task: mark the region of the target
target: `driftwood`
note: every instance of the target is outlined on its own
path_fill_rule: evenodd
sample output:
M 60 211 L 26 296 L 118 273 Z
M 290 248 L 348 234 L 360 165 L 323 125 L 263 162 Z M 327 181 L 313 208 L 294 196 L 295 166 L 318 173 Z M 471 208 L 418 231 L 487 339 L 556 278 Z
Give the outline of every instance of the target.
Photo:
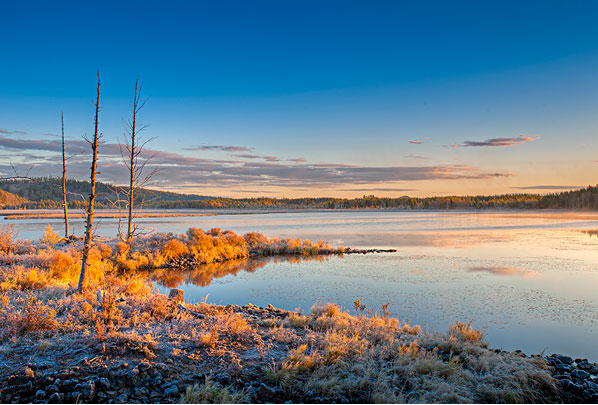
M 200 319 L 205 319 L 205 315 L 192 310 L 186 307 L 179 303 L 178 306 L 179 309 L 192 315 Z

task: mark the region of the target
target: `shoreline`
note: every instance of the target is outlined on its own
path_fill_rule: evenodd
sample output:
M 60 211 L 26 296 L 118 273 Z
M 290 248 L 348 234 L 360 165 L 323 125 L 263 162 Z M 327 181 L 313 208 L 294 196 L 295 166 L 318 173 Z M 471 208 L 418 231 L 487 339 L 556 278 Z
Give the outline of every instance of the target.
M 434 209 L 419 208 L 415 209 L 391 208 L 280 208 L 271 208 L 212 208 L 206 209 L 180 208 L 149 208 L 141 210 L 135 217 L 140 218 L 170 218 L 199 217 L 229 215 L 255 215 L 301 213 L 360 212 L 390 212 L 413 213 L 433 213 L 453 215 L 458 214 L 519 215 L 527 215 L 531 217 L 546 216 L 550 217 L 555 216 L 570 218 L 598 220 L 598 211 L 590 209 L 524 208 L 468 208 Z M 63 211 L 59 209 L 0 209 L 0 216 L 5 220 L 10 220 L 14 221 L 30 219 L 55 219 L 64 220 Z M 112 219 L 125 218 L 129 214 L 113 209 L 99 208 L 94 211 L 97 218 Z M 69 219 L 81 219 L 85 217 L 86 213 L 85 209 L 69 209 Z
M 0 402 L 59 403 L 172 403 L 202 399 L 208 402 L 299 403 L 349 403 L 381 400 L 363 387 L 330 391 L 324 388 L 314 389 L 310 375 L 317 374 L 317 367 L 331 367 L 326 358 L 314 360 L 316 351 L 302 343 L 312 339 L 324 339 L 326 332 L 352 334 L 335 323 L 348 322 L 355 328 L 363 328 L 370 333 L 376 328 L 392 334 L 403 343 L 395 355 L 402 359 L 398 364 L 408 369 L 402 382 L 394 381 L 402 396 L 385 399 L 415 399 L 405 387 L 409 386 L 409 375 L 417 371 L 424 378 L 443 379 L 443 373 L 468 372 L 470 378 L 481 378 L 486 384 L 498 377 L 497 384 L 506 383 L 508 369 L 512 373 L 529 373 L 529 396 L 521 397 L 512 389 L 498 392 L 495 387 L 480 397 L 456 387 L 452 394 L 429 387 L 427 392 L 416 394 L 442 402 L 488 402 L 492 399 L 513 402 L 585 402 L 598 400 L 598 391 L 593 389 L 598 365 L 561 355 L 529 356 L 519 351 L 509 352 L 487 348 L 474 332 L 465 328 L 443 335 L 396 323 L 383 315 L 350 316 L 332 304 L 313 308 L 309 316 L 269 306 L 262 308 L 249 304 L 243 306 L 198 304 L 185 306 L 191 313 L 178 309 L 173 305 L 178 301 L 161 296 L 160 303 L 167 308 L 161 322 L 188 329 L 190 324 L 209 325 L 196 341 L 157 334 L 151 336 L 124 330 L 103 336 L 82 333 L 52 338 L 29 337 L 18 342 L 8 342 L 0 345 Z M 478 375 L 471 367 L 483 360 L 485 372 Z M 120 306 L 126 308 L 134 297 L 125 297 Z M 484 373 L 499 373 L 490 379 Z M 309 389 L 299 389 L 307 380 Z M 338 356 L 350 355 L 339 349 Z M 341 386 L 352 381 L 336 381 Z M 416 365 L 427 361 L 425 368 Z M 312 365 L 318 361 L 324 361 L 320 366 Z M 547 385 L 553 378 L 554 388 Z M 352 361 L 365 361 L 357 357 Z
M 182 268 L 202 262 L 214 263 L 252 255 L 277 256 L 288 254 L 311 257 L 322 253 L 339 254 L 346 250 L 323 243 L 296 239 L 270 239 L 259 233 L 240 235 L 216 228 L 206 231 L 190 228 L 185 235 L 157 234 L 136 239 L 132 246 L 113 240 L 108 244 L 98 243 L 92 248 L 88 286 L 82 294 L 75 291 L 81 261 L 78 241 L 66 244 L 56 243 L 57 234 L 48 231 L 42 242 L 14 241 L 10 232 L 1 234 L 0 277 L 0 402 L 69 403 L 227 402 L 324 403 L 421 402 L 478 403 L 511 402 L 598 402 L 598 364 L 561 355 L 541 356 L 489 348 L 481 332 L 464 323 L 455 322 L 447 332 L 429 331 L 389 316 L 388 303 L 375 310 L 355 300 L 355 316 L 332 303 L 314 305 L 309 313 L 248 305 L 184 304 L 184 291 L 173 289 L 168 296 L 155 292 L 153 284 L 144 277 L 143 270 L 164 264 Z

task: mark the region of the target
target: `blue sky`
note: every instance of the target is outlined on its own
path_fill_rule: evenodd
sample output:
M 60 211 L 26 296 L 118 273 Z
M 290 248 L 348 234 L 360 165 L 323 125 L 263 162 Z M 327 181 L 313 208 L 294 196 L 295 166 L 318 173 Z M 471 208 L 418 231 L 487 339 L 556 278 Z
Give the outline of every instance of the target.
M 90 162 L 80 136 L 93 130 L 93 98 L 97 70 L 102 76 L 102 104 L 101 127 L 106 143 L 101 167 L 103 180 L 118 182 L 123 173 L 114 148 L 129 113 L 135 77 L 139 73 L 150 99 L 140 118 L 151 125 L 144 136 L 157 138 L 149 147 L 162 152 L 154 164 L 163 167 L 155 187 L 204 194 L 234 196 L 288 196 L 311 195 L 358 196 L 363 194 L 392 195 L 482 194 L 525 191 L 544 192 L 596 183 L 598 105 L 598 3 L 590 1 L 462 2 L 185 2 L 138 3 L 36 2 L 3 4 L 0 79 L 0 171 L 7 172 L 11 161 L 23 170 L 33 166 L 32 174 L 59 174 L 55 146 L 60 128 L 60 111 L 64 111 L 66 129 L 73 152 L 81 152 L 70 163 L 70 176 L 85 179 Z

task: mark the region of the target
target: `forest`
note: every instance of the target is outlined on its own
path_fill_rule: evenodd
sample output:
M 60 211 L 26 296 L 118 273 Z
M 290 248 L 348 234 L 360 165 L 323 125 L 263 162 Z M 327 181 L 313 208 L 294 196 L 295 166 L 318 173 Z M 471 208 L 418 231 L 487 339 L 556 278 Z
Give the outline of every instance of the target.
M 418 198 L 414 197 L 379 197 L 368 195 L 352 199 L 327 197 L 317 198 L 272 198 L 268 197 L 240 198 L 215 197 L 160 191 L 143 187 L 136 196 L 136 203 L 143 204 L 145 208 L 164 209 L 263 209 L 271 208 L 280 209 L 477 209 L 500 208 L 523 209 L 575 209 L 598 210 L 598 185 L 581 189 L 543 195 L 539 194 L 519 193 L 484 196 L 446 196 Z M 0 180 L 0 189 L 15 196 L 11 198 L 4 196 L 0 204 L 5 209 L 57 209 L 62 207 L 61 179 L 49 177 L 30 180 Z M 69 179 L 67 183 L 68 193 L 68 205 L 72 208 L 85 208 L 87 204 L 83 197 L 89 191 L 89 182 Z M 111 201 L 115 201 L 117 189 L 126 191 L 126 187 L 117 187 L 107 183 L 97 182 L 97 208 L 112 208 Z

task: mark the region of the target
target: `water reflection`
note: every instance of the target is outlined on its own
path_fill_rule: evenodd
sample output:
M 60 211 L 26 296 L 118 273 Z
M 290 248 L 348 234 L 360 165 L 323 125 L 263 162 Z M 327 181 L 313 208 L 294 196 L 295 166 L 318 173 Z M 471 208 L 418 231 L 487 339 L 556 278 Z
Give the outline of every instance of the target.
M 582 230 L 579 232 L 582 232 L 586 234 L 591 237 L 594 236 L 598 237 L 598 230 L 594 229 L 590 229 L 586 230 Z
M 539 273 L 522 269 L 516 267 L 502 266 L 477 266 L 469 268 L 468 272 L 487 272 L 495 275 L 504 276 L 517 276 L 525 278 L 533 278 L 539 276 Z
M 183 271 L 167 269 L 153 271 L 148 274 L 148 278 L 152 281 L 164 287 L 172 288 L 176 288 L 184 284 L 191 284 L 196 286 L 205 287 L 209 286 L 214 279 L 218 279 L 230 275 L 235 276 L 240 272 L 254 273 L 255 271 L 264 267 L 269 263 L 279 264 L 284 263 L 299 264 L 303 262 L 323 262 L 329 260 L 329 256 L 279 256 L 272 258 L 272 257 L 241 259 L 202 265 L 193 270 Z

